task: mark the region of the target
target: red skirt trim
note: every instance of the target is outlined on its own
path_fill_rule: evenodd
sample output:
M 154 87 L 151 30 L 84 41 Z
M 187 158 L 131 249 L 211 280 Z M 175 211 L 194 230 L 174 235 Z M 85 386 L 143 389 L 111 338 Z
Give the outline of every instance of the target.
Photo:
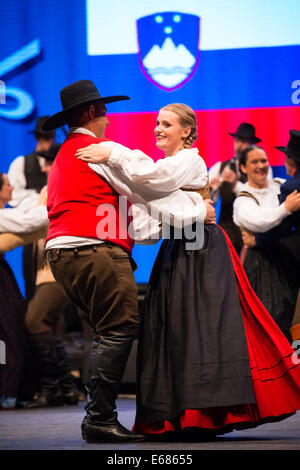
M 278 421 L 295 413 L 300 407 L 300 361 L 290 344 L 252 289 L 238 256 L 226 233 L 220 228 L 224 233 L 230 253 L 236 276 L 246 336 L 253 387 L 256 403 L 250 404 L 195 410 L 183 410 L 178 418 L 157 423 L 135 423 L 134 430 L 152 434 L 161 433 L 168 431 L 178 431 L 191 427 L 224 432 L 229 432 L 235 429 L 244 429 L 268 422 Z

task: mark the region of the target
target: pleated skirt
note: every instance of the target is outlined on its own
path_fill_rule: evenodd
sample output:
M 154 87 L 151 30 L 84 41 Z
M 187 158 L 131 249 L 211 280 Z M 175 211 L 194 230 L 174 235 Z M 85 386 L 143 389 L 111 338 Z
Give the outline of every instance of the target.
M 217 434 L 259 425 L 266 422 L 282 420 L 300 408 L 300 361 L 286 338 L 252 289 L 238 257 L 226 233 L 218 225 L 205 225 L 205 239 L 203 248 L 199 250 L 187 250 L 185 239 L 172 239 L 163 241 L 152 271 L 142 313 L 137 366 L 137 410 L 134 430 L 151 434 L 185 430 L 191 428 L 213 431 Z
M 11 268 L 5 260 L 0 258 L 0 340 L 5 344 L 5 363 L 0 365 L 0 393 L 11 397 L 15 397 L 19 394 L 20 385 L 24 377 L 24 366 L 25 356 L 28 350 L 28 341 L 26 333 L 24 320 L 26 311 L 26 302 L 22 296 Z
M 261 251 L 257 249 L 248 249 L 243 266 L 246 274 L 251 286 L 267 310 L 290 342 L 291 342 L 290 327 L 291 329 L 299 287 L 299 283 L 297 270 L 300 269 L 294 264 L 294 259 L 283 245 L 279 243 L 272 250 L 266 251 Z

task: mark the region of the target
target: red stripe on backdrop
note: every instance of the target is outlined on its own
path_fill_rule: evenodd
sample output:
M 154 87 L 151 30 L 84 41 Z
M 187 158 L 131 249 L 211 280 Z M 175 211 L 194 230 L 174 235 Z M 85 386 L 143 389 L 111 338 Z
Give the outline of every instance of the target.
M 196 144 L 208 167 L 221 160 L 225 160 L 231 157 L 233 153 L 233 137 L 229 136 L 227 132 L 235 132 L 239 124 L 244 121 L 251 123 L 256 127 L 256 135 L 262 139 L 261 145 L 266 151 L 271 165 L 284 165 L 284 155 L 273 147 L 280 145 L 286 145 L 289 138 L 289 129 L 300 129 L 300 107 L 295 105 L 290 107 L 237 109 L 204 111 L 196 111 L 198 126 L 198 137 Z M 107 130 L 107 137 L 120 143 L 132 149 L 140 149 L 155 160 L 162 157 L 162 153 L 155 147 L 154 129 L 158 112 L 147 112 L 143 113 L 108 114 L 110 125 Z

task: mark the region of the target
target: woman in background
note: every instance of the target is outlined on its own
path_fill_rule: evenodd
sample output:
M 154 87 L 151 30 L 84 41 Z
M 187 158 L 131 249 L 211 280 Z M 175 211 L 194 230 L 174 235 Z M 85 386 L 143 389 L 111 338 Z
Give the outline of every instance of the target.
M 279 199 L 281 187 L 285 180 L 278 178 L 270 179 L 268 175 L 269 171 L 269 164 L 266 153 L 262 148 L 252 145 L 240 153 L 240 163 L 241 171 L 247 175 L 247 182 L 234 202 L 233 209 L 233 219 L 236 225 L 253 233 L 263 233 L 277 226 L 292 213 L 300 209 L 300 194 L 295 191 L 288 196 L 285 201 L 280 204 Z M 297 273 L 287 250 L 285 244 L 278 243 L 273 247 L 263 250 L 255 248 L 248 248 L 246 254 L 243 266 L 252 288 L 287 338 L 291 342 L 290 330 L 297 299 L 298 290 Z

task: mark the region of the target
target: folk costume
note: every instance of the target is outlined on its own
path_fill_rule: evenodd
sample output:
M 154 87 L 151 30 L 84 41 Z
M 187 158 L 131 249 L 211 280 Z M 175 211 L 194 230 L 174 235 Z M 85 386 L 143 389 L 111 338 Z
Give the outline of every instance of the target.
M 132 441 L 144 439 L 141 435 L 129 432 L 118 422 L 115 401 L 133 340 L 136 336 L 139 324 L 137 297 L 137 288 L 133 274 L 136 265 L 132 259 L 133 238 L 129 229 L 132 219 L 130 201 L 120 200 L 120 196 L 125 196 L 134 203 L 147 203 L 151 200 L 154 206 L 163 198 L 165 210 L 169 213 L 174 209 L 173 217 L 180 220 L 186 213 L 182 206 L 178 206 L 177 201 L 181 192 L 166 197 L 158 191 L 146 189 L 140 192 L 140 185 L 133 184 L 119 172 L 104 165 L 96 165 L 92 168 L 75 157 L 76 150 L 91 144 L 106 141 L 97 137 L 85 127 L 71 129 L 56 158 L 48 178 L 48 202 L 49 230 L 46 242 L 47 255 L 54 277 L 69 299 L 78 309 L 82 317 L 93 329 L 94 337 L 90 358 L 87 384 L 88 400 L 85 417 L 82 424 L 82 432 L 84 440 L 111 441 Z M 65 124 L 67 114 L 81 104 L 97 100 L 107 103 L 128 98 L 123 96 L 102 97 L 92 82 L 88 80 L 81 80 L 64 88 L 61 92 L 62 111 L 53 116 L 44 124 L 44 128 L 49 130 Z M 203 214 L 203 207 L 199 207 L 187 197 L 192 214 Z M 147 229 L 149 215 L 144 211 L 140 210 L 145 216 L 145 225 Z M 140 237 L 143 227 L 142 221 L 139 233 Z M 158 220 L 155 229 L 159 226 Z
M 232 158 L 224 161 L 220 161 L 213 165 L 208 172 L 209 180 L 220 177 L 224 169 L 228 168 L 237 174 L 237 181 L 235 185 L 231 183 L 223 181 L 217 190 L 211 190 L 211 196 L 216 203 L 219 198 L 221 198 L 221 206 L 218 224 L 225 230 L 239 255 L 243 246 L 241 234 L 238 227 L 233 220 L 233 203 L 243 184 L 247 181 L 247 177 L 242 173 L 240 172 L 239 163 L 239 154 L 235 154 Z M 255 129 L 253 125 L 243 122 L 238 127 L 234 133 L 230 132 L 228 134 L 235 138 L 241 139 L 244 141 L 249 142 L 249 145 L 256 144 L 262 140 L 255 135 Z
M 0 302 L 1 306 L 0 321 L 0 340 L 4 342 L 6 350 L 6 359 L 4 364 L 0 364 L 0 395 L 2 396 L 0 402 L 3 409 L 5 409 L 16 406 L 17 397 L 20 397 L 21 387 L 25 378 L 26 361 L 29 357 L 29 342 L 25 327 L 25 321 L 26 303 L 21 293 L 13 273 L 10 267 L 4 258 L 4 253 L 14 247 L 15 239 L 12 243 L 9 239 L 9 231 L 17 234 L 19 238 L 18 244 L 21 243 L 20 239 L 21 235 L 29 235 L 47 227 L 48 221 L 46 208 L 41 206 L 36 207 L 32 207 L 36 200 L 31 197 L 25 200 L 18 208 L 5 208 L 0 210 L 0 232 L 5 239 L 0 242 Z
M 77 306 L 82 317 L 93 329 L 95 335 L 90 360 L 90 370 L 99 370 L 99 377 L 93 375 L 90 379 L 92 383 L 87 384 L 90 400 L 87 406 L 87 418 L 83 425 L 107 419 L 114 410 L 116 394 L 122 377 L 132 342 L 136 335 L 139 320 L 137 306 L 137 290 L 132 270 L 135 266 L 132 256 L 133 240 L 128 232 L 128 227 L 132 220 L 129 203 L 126 212 L 119 210 L 119 195 L 127 196 L 136 203 L 147 205 L 147 200 L 153 199 L 153 207 L 172 214 L 175 220 L 181 221 L 183 214 L 189 219 L 192 212 L 199 216 L 204 215 L 203 207 L 198 207 L 194 201 L 202 200 L 200 195 L 194 193 L 190 199 L 182 192 L 162 197 L 162 193 L 157 190 L 145 189 L 136 194 L 137 183 L 130 182 L 118 171 L 102 165 L 93 165 L 94 169 L 75 158 L 75 151 L 92 143 L 103 142 L 82 127 L 71 130 L 52 166 L 48 182 L 48 199 L 49 229 L 46 244 L 48 260 L 55 278 L 69 299 Z M 142 242 L 146 236 L 158 240 L 159 222 L 153 220 L 141 210 L 132 206 L 133 212 L 142 222 L 135 225 L 137 238 Z M 97 228 L 106 225 L 100 222 L 106 219 L 104 213 L 97 215 L 97 207 L 110 205 L 115 208 L 116 222 L 116 234 L 112 237 Z M 99 365 L 107 353 L 110 378 L 113 373 L 113 384 L 109 383 Z M 183 193 L 183 205 L 178 205 L 180 193 Z M 148 232 L 148 220 L 152 221 L 152 231 Z M 184 205 L 190 201 L 190 208 Z
M 248 250 L 243 265 L 251 286 L 270 314 L 276 322 L 289 341 L 291 342 L 290 329 L 295 308 L 298 290 L 297 283 L 297 275 L 287 251 L 282 242 L 264 251 L 255 247 Z M 263 233 L 274 227 L 279 226 L 281 222 L 288 219 L 290 215 L 283 203 L 279 204 L 280 187 L 284 180 L 280 179 L 275 179 L 269 183 L 267 188 L 257 189 L 246 183 L 243 190 L 237 198 L 234 204 L 234 220 L 237 225 L 255 233 Z
M 254 426 L 265 422 L 283 419 L 300 408 L 300 368 L 297 362 L 293 362 L 294 352 L 289 343 L 251 288 L 236 252 L 224 231 L 218 225 L 204 225 L 204 247 L 192 249 L 183 229 L 181 237 L 172 236 L 164 240 L 154 264 L 147 291 L 141 320 L 137 362 L 137 410 L 134 429 L 150 434 L 160 434 L 194 428 L 211 431 L 217 434 Z M 111 167 L 120 169 L 128 179 L 150 187 L 154 184 L 161 189 L 176 170 L 176 178 L 171 178 L 172 190 L 183 188 L 187 194 L 204 187 L 207 181 L 207 169 L 196 149 L 187 149 L 156 162 L 139 151 L 132 151 L 115 147 L 108 162 Z M 186 173 L 187 160 L 190 169 Z
M 28 339 L 26 335 L 24 321 L 26 309 L 26 303 L 20 291 L 12 270 L 5 260 L 3 255 L 0 254 L 0 300 L 1 304 L 0 325 L 0 339 L 5 345 L 5 362 L 0 362 L 0 409 L 14 408 L 20 392 L 20 386 L 24 378 L 24 361 L 29 349 Z
M 300 211 L 297 211 L 282 221 L 280 225 L 266 232 L 255 235 L 257 249 L 271 251 L 277 246 L 279 241 L 279 246 L 284 246 L 285 251 L 290 257 L 290 265 L 297 274 L 297 280 L 299 288 L 298 298 L 292 323 L 291 330 L 291 337 L 293 341 L 300 339 Z M 280 203 L 284 202 L 287 196 L 295 190 L 300 191 L 300 172 L 299 168 L 300 162 L 300 131 L 292 130 L 289 131 L 290 137 L 287 146 L 280 146 L 274 147 L 295 161 L 297 165 L 289 179 L 281 185 L 279 199 Z
M 99 241 L 96 230 L 101 218 L 96 215 L 97 207 L 102 204 L 112 204 L 119 214 L 118 195 L 111 187 L 86 165 L 76 159 L 74 151 L 82 146 L 101 141 L 94 137 L 73 133 L 64 142 L 51 170 L 48 181 L 48 195 L 49 229 L 47 240 L 47 255 L 54 277 L 68 298 L 77 308 L 82 317 L 93 329 L 94 337 L 90 359 L 87 389 L 88 393 L 87 414 L 82 426 L 83 438 L 90 439 L 96 426 L 96 432 L 114 426 L 118 435 L 122 434 L 122 427 L 118 425 L 115 404 L 117 393 L 131 348 L 132 341 L 136 335 L 138 324 L 137 290 L 133 275 L 131 260 L 131 253 L 133 242 L 127 232 L 128 219 L 121 219 L 121 227 L 125 232 L 125 239 L 119 236 L 119 224 L 117 224 L 118 232 L 115 237 L 109 238 L 104 242 Z
M 35 197 L 47 183 L 47 176 L 42 170 L 44 159 L 42 153 L 35 150 L 29 154 L 18 156 L 10 165 L 8 172 L 8 177 L 13 188 L 12 199 L 9 204 L 13 207 L 17 207 L 21 204 L 23 200 L 29 197 Z M 27 244 L 23 250 L 23 274 L 25 282 L 26 300 L 28 301 L 33 297 L 35 290 L 33 251 L 33 245 Z M 43 123 L 47 120 L 49 116 L 41 116 L 36 121 L 35 128 L 29 131 L 30 134 L 34 134 L 36 139 L 41 138 L 54 139 L 55 135 L 54 131 L 44 131 L 42 128 Z
M 34 400 L 26 404 L 27 409 L 51 406 L 57 406 L 65 404 L 74 405 L 78 403 L 78 394 L 71 371 L 71 364 L 62 340 L 62 330 L 64 311 L 69 302 L 67 298 L 53 277 L 49 264 L 45 258 L 45 242 L 46 234 L 33 242 L 33 250 L 35 281 L 35 291 L 33 297 L 28 304 L 25 318 L 25 322 L 32 348 L 38 364 L 37 385 Z M 52 164 L 60 148 L 60 144 L 53 144 L 47 152 L 40 152 L 43 157 Z M 47 199 L 47 187 L 45 186 L 41 192 Z

